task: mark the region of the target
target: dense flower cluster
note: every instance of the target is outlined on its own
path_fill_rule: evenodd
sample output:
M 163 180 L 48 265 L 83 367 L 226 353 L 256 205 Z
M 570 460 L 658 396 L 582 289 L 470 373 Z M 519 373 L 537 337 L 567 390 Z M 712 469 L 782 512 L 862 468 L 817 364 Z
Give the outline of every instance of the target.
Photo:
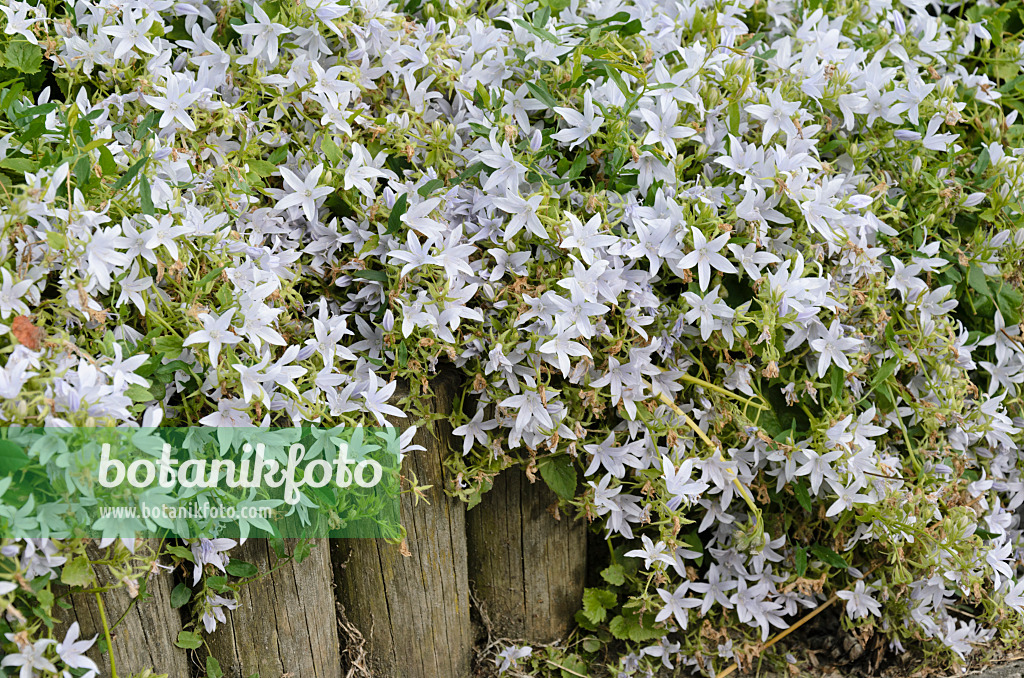
M 503 2 L 339 0 L 11 2 L 3 9 L 2 66 L 15 77 L 0 90 L 0 396 L 0 420 L 22 425 L 267 425 L 299 422 L 382 423 L 387 415 L 417 422 L 429 373 L 452 368 L 465 375 L 451 464 L 458 494 L 473 504 L 501 469 L 522 463 L 604 530 L 615 548 L 602 589 L 589 589 L 578 622 L 593 634 L 590 653 L 615 638 L 621 676 L 682 664 L 712 675 L 735 660 L 743 664 L 769 636 L 837 592 L 849 623 L 885 635 L 896 651 L 914 642 L 963 660 L 975 644 L 1011 633 L 1024 608 L 1024 581 L 1016 575 L 1024 541 L 1014 512 L 1024 501 L 1021 461 L 1024 346 L 1021 340 L 1024 166 L 1018 89 L 1024 57 L 1003 24 L 1017 16 L 1015 3 L 945 11 L 938 0 L 803 3 L 796 0 L 646 0 Z M 30 676 L 78 661 L 77 629 L 61 644 L 11 634 L 7 664 Z M 9 544 L 26 577 L 54 575 L 58 541 Z M 224 568 L 226 539 L 192 546 L 195 568 Z M 209 591 L 200 613 L 209 631 L 233 601 Z M 529 663 L 529 649 L 508 648 L 498 659 L 503 669 Z M 412 381 L 412 397 L 394 402 L 396 376 Z M 54 474 L 78 462 L 57 454 Z M 4 519 L 28 515 L 1 504 Z

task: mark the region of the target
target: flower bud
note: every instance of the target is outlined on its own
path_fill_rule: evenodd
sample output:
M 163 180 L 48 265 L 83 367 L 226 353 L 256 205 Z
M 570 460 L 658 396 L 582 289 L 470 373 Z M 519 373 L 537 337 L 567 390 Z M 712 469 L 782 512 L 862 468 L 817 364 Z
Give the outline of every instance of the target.
M 543 139 L 541 131 L 538 129 L 534 129 L 531 133 L 530 138 L 529 145 L 531 152 L 535 153 L 539 151 L 541 147 Z

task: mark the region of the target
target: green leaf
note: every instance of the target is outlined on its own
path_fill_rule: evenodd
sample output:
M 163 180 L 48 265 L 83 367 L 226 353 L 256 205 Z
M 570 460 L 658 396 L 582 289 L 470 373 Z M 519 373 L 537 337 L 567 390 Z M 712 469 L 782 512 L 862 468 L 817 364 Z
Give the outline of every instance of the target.
M 545 84 L 541 81 L 534 82 L 528 80 L 525 84 L 533 97 L 550 108 L 556 107 L 557 103 Z
M 548 31 L 537 27 L 529 23 L 522 19 L 515 19 L 515 23 L 526 29 L 533 34 L 542 39 L 555 44 L 560 44 L 561 41 L 554 35 Z
M 283 162 L 287 156 L 288 147 L 286 145 L 279 147 L 268 156 L 267 161 L 275 165 L 275 166 Z
M 37 163 L 33 160 L 25 158 L 8 158 L 0 162 L 0 167 L 11 169 L 18 172 L 33 172 L 37 167 Z
M 65 249 L 68 245 L 68 239 L 54 230 L 48 230 L 46 233 L 46 244 L 50 246 L 51 249 L 58 250 Z
M 573 461 L 567 454 L 553 458 L 549 457 L 541 460 L 538 465 L 541 477 L 553 492 L 562 499 L 571 500 L 575 495 L 577 484 L 577 475 Z
M 171 335 L 161 335 L 154 340 L 153 344 L 153 348 L 156 354 L 161 355 L 172 355 L 176 358 L 181 353 L 183 342 L 181 338 Z
M 17 470 L 29 464 L 30 459 L 19 445 L 6 440 L 0 440 L 0 476 L 8 476 L 12 474 Z
M 625 572 L 623 566 L 617 563 L 613 563 L 603 570 L 600 573 L 603 579 L 611 585 L 620 586 L 625 582 Z
M 48 588 L 44 588 L 36 593 L 36 595 L 41 607 L 45 610 L 49 610 L 53 606 L 55 599 L 54 594 Z
M 624 613 L 613 618 L 608 627 L 616 638 L 622 640 L 630 640 L 634 642 L 647 642 L 661 637 L 668 632 L 664 629 L 655 628 L 655 614 L 645 614 L 641 617 L 632 613 Z
M 394 235 L 401 233 L 402 226 L 401 217 L 406 213 L 408 206 L 408 195 L 403 192 L 396 200 L 389 216 L 388 223 L 387 234 Z
M 38 72 L 42 64 L 42 51 L 40 47 L 22 39 L 16 39 L 9 43 L 3 56 L 3 60 L 6 66 L 24 74 L 33 74 Z
M 558 663 L 560 670 L 559 672 L 560 678 L 576 678 L 581 675 L 585 675 L 589 667 L 587 663 L 583 661 L 580 657 L 574 654 L 565 654 L 560 659 Z
M 293 556 L 297 564 L 301 564 L 311 553 L 313 548 L 313 543 L 309 540 L 301 540 L 296 546 L 293 552 Z
M 839 402 L 844 392 L 844 387 L 845 372 L 837 366 L 832 366 L 830 370 L 831 400 L 834 402 Z
M 798 501 L 802 508 L 809 513 L 812 513 L 812 506 L 807 487 L 802 483 L 795 483 L 793 486 L 794 493 Z
M 190 562 L 195 562 L 191 550 L 185 547 L 178 545 L 167 546 L 167 552 L 177 557 Z
M 639 19 L 634 19 L 616 28 L 620 35 L 626 37 L 634 35 L 640 32 L 642 28 L 641 23 Z
M 76 163 L 73 170 L 77 186 L 83 187 L 91 180 L 91 165 L 89 155 L 82 155 Z
M 569 171 L 565 178 L 572 180 L 576 179 L 581 176 L 582 173 L 586 167 L 587 155 L 586 153 L 579 153 L 576 158 L 575 158 Z
M 132 384 L 124 393 L 136 403 L 146 403 L 155 400 L 153 393 L 148 389 L 138 384 Z
M 198 649 L 203 646 L 202 640 L 197 633 L 185 631 L 180 631 L 174 644 L 177 646 L 184 649 Z
M 105 146 L 99 146 L 99 158 L 98 163 L 104 175 L 111 175 L 116 173 L 117 167 L 116 163 L 109 149 Z
M 325 157 L 331 162 L 333 166 L 337 166 L 341 164 L 343 159 L 343 154 L 341 150 L 330 136 L 325 136 L 321 143 L 321 148 Z
M 353 271 L 349 273 L 352 277 L 362 279 L 371 280 L 379 282 L 388 282 L 388 277 L 386 271 L 374 270 L 360 270 L 358 271 Z
M 969 285 L 984 296 L 991 297 L 992 293 L 988 285 L 985 275 L 980 266 L 975 263 L 971 263 L 968 272 L 967 280 Z
M 140 202 L 140 208 L 143 214 L 151 215 L 155 213 L 154 205 L 152 200 L 151 187 L 148 179 L 144 174 L 140 178 L 139 190 Z
M 795 570 L 798 576 L 802 577 L 806 574 L 808 561 L 807 556 L 807 549 L 803 547 L 796 547 L 794 556 L 795 566 Z
M 87 586 L 93 582 L 94 578 L 94 574 L 90 562 L 86 556 L 80 555 L 64 565 L 61 574 L 61 582 L 70 586 Z
M 604 621 L 607 617 L 607 610 L 613 608 L 617 602 L 617 597 L 613 592 L 602 589 L 594 588 L 586 588 L 583 597 L 583 614 L 594 624 L 598 624 Z
M 899 357 L 893 357 L 883 363 L 876 372 L 871 381 L 871 390 L 873 391 L 879 388 L 896 370 L 900 363 Z
M 428 198 L 431 193 L 438 188 L 444 186 L 443 180 L 437 179 L 432 179 L 419 188 L 417 192 L 422 198 Z
M 809 548 L 811 552 L 816 557 L 827 564 L 838 569 L 848 569 L 849 566 L 844 558 L 829 548 L 821 545 L 814 545 Z
M 247 578 L 252 577 L 258 574 L 258 570 L 256 566 L 241 560 L 231 559 L 226 567 L 228 574 L 241 578 Z
M 182 583 L 178 583 L 172 591 L 170 598 L 171 607 L 175 609 L 179 608 L 187 604 L 190 600 L 192 595 L 192 591 L 189 587 Z
M 201 278 L 197 283 L 197 287 L 201 288 L 211 282 L 221 274 L 225 269 L 227 267 L 222 265 L 214 269 Z
M 143 167 L 149 158 L 144 156 L 134 163 L 125 174 L 118 178 L 112 186 L 112 191 L 117 191 L 130 184 L 130 183 Z
M 224 592 L 230 589 L 228 588 L 226 576 L 220 575 L 206 577 L 204 581 L 208 587 L 218 592 Z
M 459 184 L 463 181 L 479 173 L 485 166 L 482 162 L 475 162 L 468 167 L 451 181 L 451 185 L 455 186 Z
M 218 660 L 212 656 L 207 656 L 206 661 L 206 668 L 207 678 L 222 678 L 224 674 Z
M 1004 284 L 999 289 L 995 297 L 996 304 L 1002 313 L 1004 320 L 1007 324 L 1011 323 L 1015 324 L 1021 322 L 1021 310 L 1024 309 L 1024 295 L 1019 291 L 1008 285 Z
M 257 159 L 246 161 L 250 172 L 254 173 L 261 178 L 269 176 L 277 171 L 277 166 L 270 162 L 259 159 Z

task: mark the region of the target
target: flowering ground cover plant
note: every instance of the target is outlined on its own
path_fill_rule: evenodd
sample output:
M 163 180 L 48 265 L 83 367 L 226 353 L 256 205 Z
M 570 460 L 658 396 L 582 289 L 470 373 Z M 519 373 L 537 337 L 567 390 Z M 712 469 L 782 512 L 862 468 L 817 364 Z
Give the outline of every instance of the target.
M 613 554 L 598 586 L 585 591 L 575 643 L 547 649 L 506 648 L 496 661 L 503 672 L 603 667 L 619 675 L 648 675 L 661 666 L 714 675 L 733 664 L 786 666 L 787 658 L 768 639 L 834 596 L 844 604 L 843 626 L 899 652 L 914 649 L 938 667 L 963 662 L 980 643 L 1020 641 L 1024 584 L 1017 571 L 1024 541 L 1014 512 L 1021 504 L 1023 210 L 1021 4 L 772 0 L 460 2 L 158 0 L 10 2 L 4 5 L 0 41 L 0 419 L 19 426 L 165 426 L 380 425 L 386 415 L 416 424 L 431 416 L 419 403 L 433 371 L 458 369 L 465 377 L 455 416 L 464 447 L 452 451 L 453 491 L 474 505 L 500 470 L 521 463 L 607 536 Z M 81 542 L 44 538 L 4 543 L 0 591 L 7 611 L 3 666 L 27 676 L 94 674 L 77 631 L 52 639 L 50 580 L 88 586 L 92 567 Z M 178 595 L 208 632 L 224 621 L 232 586 L 254 573 L 228 556 L 233 540 L 215 539 L 169 549 L 207 585 Z M 0 516 L 8 524 L 33 518 L 33 505 L 4 494 Z M 134 564 L 129 541 L 102 543 L 113 566 Z M 42 459 L 54 475 L 85 461 Z M 411 381 L 411 396 L 394 403 L 395 378 Z

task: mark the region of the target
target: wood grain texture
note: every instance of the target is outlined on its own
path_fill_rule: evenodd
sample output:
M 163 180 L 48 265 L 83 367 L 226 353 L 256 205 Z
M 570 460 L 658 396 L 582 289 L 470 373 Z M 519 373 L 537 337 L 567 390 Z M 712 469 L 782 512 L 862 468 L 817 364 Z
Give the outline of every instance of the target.
M 483 495 L 482 502 L 467 513 L 468 552 L 471 584 L 492 625 L 493 635 L 536 643 L 548 643 L 563 637 L 572 629 L 574 615 L 581 605 L 586 568 L 586 525 L 562 513 L 557 521 L 553 513 L 558 499 L 541 479 L 531 484 L 522 468 L 514 467 L 498 475 L 491 490 Z
M 151 668 L 157 675 L 166 674 L 173 678 L 189 676 L 189 659 L 185 650 L 176 647 L 174 643 L 183 625 L 179 610 L 171 609 L 170 594 L 176 583 L 173 573 L 162 569 L 148 576 L 147 593 L 153 596 L 132 606 L 132 599 L 127 589 L 123 588 L 102 593 L 108 623 L 113 627 L 123 615 L 124 619 L 114 628 L 112 636 L 113 654 L 119 677 L 125 678 Z M 60 620 L 56 630 L 57 637 L 62 639 L 69 626 L 77 620 L 80 625 L 80 638 L 87 639 L 97 634 L 96 643 L 87 654 L 100 668 L 100 676 L 110 676 L 109 656 L 105 651 L 103 628 L 95 594 L 75 594 L 66 598 L 72 605 L 72 609 L 64 610 L 55 606 L 55 616 Z M 97 566 L 95 570 L 100 585 L 113 585 L 113 576 L 105 566 Z M 58 583 L 53 589 L 58 597 L 65 596 L 68 589 Z M 90 547 L 91 556 L 100 557 L 99 552 Z
M 338 629 L 333 591 L 328 539 L 319 539 L 308 557 L 301 563 L 289 562 L 272 574 L 244 586 L 238 595 L 239 607 L 227 615 L 229 620 L 208 637 L 210 652 L 219 662 L 227 678 L 246 678 L 257 672 L 261 678 L 339 678 L 341 674 Z M 263 574 L 280 563 L 267 539 L 251 539 L 231 551 L 231 556 L 253 564 Z M 286 539 L 287 548 L 293 549 L 297 540 Z
M 421 500 L 416 506 L 412 495 L 403 495 L 401 503 L 402 523 L 407 531 L 406 545 L 409 555 L 403 555 L 401 547 L 381 540 L 337 540 L 332 544 L 339 603 L 343 606 L 348 619 L 363 635 L 373 678 L 462 678 L 469 675 L 473 640 L 469 604 L 466 552 L 465 511 L 462 503 L 443 492 L 450 482 L 442 463 L 451 448 L 451 427 L 447 418 L 426 424 L 418 430 L 413 442 L 427 449 L 411 453 L 403 460 L 403 475 L 415 474 L 419 484 L 433 486 L 426 492 L 428 504 Z M 456 381 L 453 375 L 439 375 L 431 380 L 430 408 L 435 412 L 449 414 Z M 400 384 L 392 403 L 407 395 L 409 390 Z M 395 419 L 395 426 L 409 425 Z

